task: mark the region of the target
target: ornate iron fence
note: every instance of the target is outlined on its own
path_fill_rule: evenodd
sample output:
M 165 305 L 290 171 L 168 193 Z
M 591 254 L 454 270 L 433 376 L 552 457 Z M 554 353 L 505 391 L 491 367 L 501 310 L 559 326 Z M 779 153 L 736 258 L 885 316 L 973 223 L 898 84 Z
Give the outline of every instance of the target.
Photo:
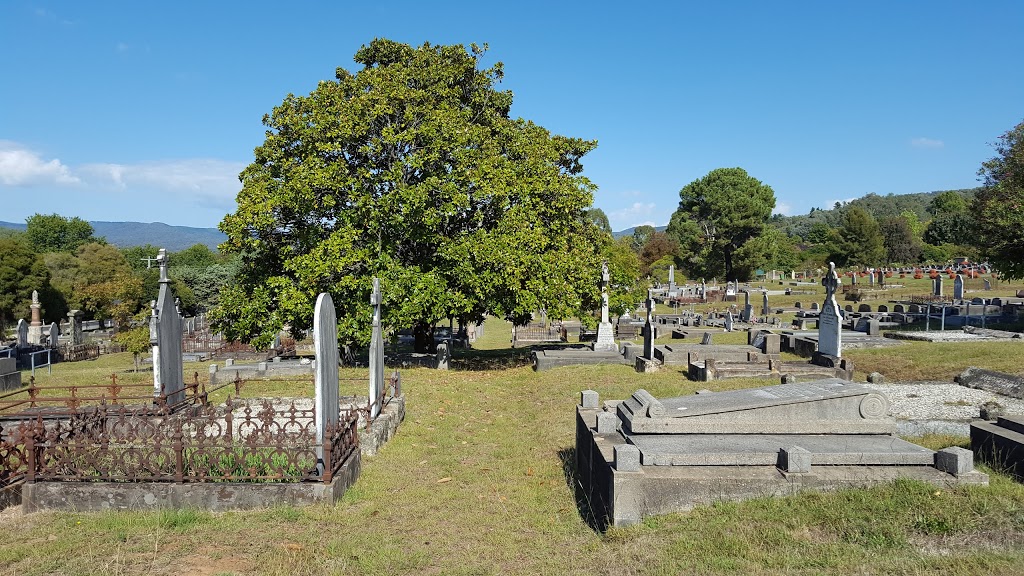
M 47 422 L 41 417 L 20 422 L 10 430 L 4 429 L 0 435 L 0 482 L 24 481 L 205 482 L 225 481 L 244 482 L 275 482 L 330 481 L 353 451 L 358 449 L 357 414 L 355 410 L 343 411 L 339 422 L 326 430 L 322 443 L 317 441 L 313 410 L 299 408 L 293 403 L 282 407 L 266 400 L 256 403 L 240 403 L 229 399 L 224 405 L 203 407 L 179 412 L 112 409 L 105 404 L 79 409 L 69 418 Z

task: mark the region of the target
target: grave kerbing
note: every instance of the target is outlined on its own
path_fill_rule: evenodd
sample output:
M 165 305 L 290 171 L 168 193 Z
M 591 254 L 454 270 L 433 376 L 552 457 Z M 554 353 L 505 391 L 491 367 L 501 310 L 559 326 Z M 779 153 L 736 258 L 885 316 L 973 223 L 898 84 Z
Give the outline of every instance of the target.
M 339 390 L 337 323 L 336 313 L 331 295 L 322 292 L 317 298 L 314 311 L 313 332 L 315 359 L 314 371 L 315 385 L 314 415 L 315 419 L 317 448 L 317 470 L 321 475 L 324 471 L 324 462 L 323 445 L 331 426 L 337 425 L 340 419 Z

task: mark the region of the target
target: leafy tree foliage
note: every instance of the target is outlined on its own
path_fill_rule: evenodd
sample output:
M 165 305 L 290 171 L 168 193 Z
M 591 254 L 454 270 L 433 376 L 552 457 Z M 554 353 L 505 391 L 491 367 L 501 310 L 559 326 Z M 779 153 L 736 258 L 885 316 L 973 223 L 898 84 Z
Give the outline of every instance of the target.
M 77 217 L 67 218 L 55 213 L 47 215 L 37 213 L 26 219 L 26 234 L 34 250 L 39 253 L 54 252 L 73 252 L 80 246 L 88 242 L 94 242 L 98 240 L 93 237 L 93 227 L 87 222 Z
M 381 277 L 386 327 L 414 326 L 418 351 L 431 349 L 433 323 L 446 318 L 476 322 L 486 313 L 524 323 L 535 310 L 545 309 L 550 317 L 570 317 L 597 305 L 600 268 L 597 251 L 598 229 L 584 216 L 592 203 L 592 185 L 582 174 L 581 159 L 597 142 L 553 135 L 531 121 L 509 118 L 513 94 L 494 88 L 503 76 L 502 64 L 479 68 L 486 48 L 424 45 L 418 48 L 379 38 L 356 52 L 355 61 L 363 67 L 354 74 L 339 67 L 336 81 L 320 83 L 307 97 L 290 95 L 263 120 L 268 129 L 265 142 L 255 151 L 255 160 L 243 172 L 237 212 L 227 215 L 219 227 L 229 237 L 220 250 L 241 255 L 241 268 L 235 281 L 225 288 L 213 317 L 227 336 L 266 345 L 286 323 L 295 332 L 310 327 L 316 294 L 330 291 L 338 311 L 340 340 L 362 343 L 369 341 L 371 276 Z
M 113 339 L 122 346 L 125 351 L 133 353 L 135 368 L 138 373 L 140 364 L 140 355 L 144 353 L 148 353 L 151 349 L 149 328 L 145 321 L 140 319 L 143 325 L 126 330 L 121 331 L 116 334 Z
M 883 237 L 883 242 L 886 252 L 886 264 L 891 265 L 897 263 L 913 264 L 919 262 L 921 254 L 920 242 L 916 236 L 910 223 L 904 216 L 892 218 L 887 218 L 879 222 L 879 227 Z
M 626 237 L 615 239 L 606 236 L 601 245 L 601 256 L 608 265 L 610 278 L 609 297 L 609 311 L 612 316 L 620 316 L 627 312 L 633 312 L 646 296 L 647 282 L 642 278 L 640 258 L 632 248 L 632 238 Z M 585 315 L 584 320 L 591 319 Z
M 126 261 L 135 273 L 140 273 L 146 270 L 152 270 L 156 265 L 154 260 L 159 252 L 159 248 L 150 244 L 142 246 L 133 246 L 120 249 Z M 170 259 L 173 265 L 176 259 Z
M 938 194 L 932 201 L 927 210 L 932 216 L 937 216 L 943 214 L 961 213 L 967 210 L 967 203 L 962 195 L 955 191 L 946 191 Z
M 169 255 L 169 261 L 175 266 L 206 267 L 219 263 L 219 255 L 204 244 L 196 244 L 186 249 Z
M 657 231 L 653 226 L 647 225 L 641 225 L 634 227 L 632 235 L 632 246 L 635 251 L 639 253 L 652 235 Z
M 977 194 L 972 209 L 977 221 L 977 243 L 982 253 L 1000 272 L 1005 278 L 1014 279 L 1024 278 L 1024 121 L 1000 136 L 994 147 L 997 155 L 982 164 L 979 174 L 983 180 L 984 186 Z
M 950 244 L 970 244 L 974 235 L 974 218 L 966 211 L 958 212 L 940 212 L 928 223 L 923 236 L 924 241 L 931 245 Z
M 593 207 L 586 210 L 586 217 L 601 231 L 609 235 L 614 234 L 607 216 L 601 208 Z
M 886 255 L 883 238 L 878 222 L 866 211 L 856 206 L 852 206 L 845 209 L 843 222 L 837 232 L 839 237 L 833 257 L 837 265 L 846 266 L 872 266 L 882 263 Z
M 43 262 L 26 243 L 15 239 L 5 238 L 0 240 L 0 328 L 12 325 L 19 319 L 29 319 L 32 290 L 39 291 L 45 317 L 54 319 L 54 302 L 49 289 L 49 274 Z
M 677 238 L 684 251 L 694 255 L 696 268 L 708 277 L 723 273 L 727 280 L 740 279 L 735 266 L 737 253 L 749 242 L 761 235 L 775 205 L 775 197 L 772 189 L 749 175 L 742 168 L 721 168 L 712 171 L 702 178 L 687 185 L 680 191 L 680 203 L 669 224 L 668 232 Z
M 639 255 L 641 263 L 641 274 L 645 276 L 650 276 L 652 269 L 652 265 L 657 261 L 668 258 L 674 263 L 680 251 L 679 243 L 676 239 L 664 232 L 656 231 L 648 236 L 640 251 Z

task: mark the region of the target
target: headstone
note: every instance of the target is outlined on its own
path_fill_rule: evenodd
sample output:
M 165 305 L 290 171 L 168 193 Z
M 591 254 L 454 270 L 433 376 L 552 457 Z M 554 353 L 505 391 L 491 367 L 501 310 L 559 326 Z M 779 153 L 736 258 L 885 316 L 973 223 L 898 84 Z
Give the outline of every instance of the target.
M 954 281 L 953 294 L 953 300 L 962 300 L 964 297 L 964 280 L 962 274 L 956 274 Z
M 877 311 L 881 313 L 885 313 L 889 312 L 888 307 L 887 305 L 879 305 L 877 309 Z
M 858 307 L 858 312 L 871 312 L 871 306 L 868 304 L 860 304 Z
M 53 321 L 49 328 L 48 337 L 48 341 L 47 343 L 50 348 L 56 348 L 58 345 L 59 331 L 59 327 L 57 323 Z
M 339 376 L 338 371 L 339 361 L 336 312 L 330 293 L 320 293 L 317 298 L 314 311 L 313 332 L 315 359 L 314 371 L 315 379 L 315 405 L 314 414 L 316 429 L 317 470 L 321 475 L 324 471 L 324 459 L 323 446 L 332 425 L 336 425 L 340 419 L 339 390 Z
M 812 302 L 811 306 L 811 310 L 814 311 L 819 310 L 819 306 L 817 302 Z
M 28 345 L 28 331 L 29 327 L 27 322 L 23 319 L 19 319 L 17 324 L 16 335 L 17 340 L 16 343 L 18 347 L 24 347 Z
M 652 316 L 654 308 L 654 303 L 652 291 L 648 289 L 648 296 L 646 302 L 645 301 L 647 313 L 645 324 L 643 329 L 644 345 L 643 357 L 649 360 L 654 360 L 654 327 L 652 323 Z
M 670 265 L 669 269 L 668 274 L 669 289 L 670 295 L 676 291 L 674 269 L 674 265 Z
M 940 275 L 933 280 L 933 295 L 938 296 L 942 296 L 942 276 Z
M 733 321 L 734 323 L 733 316 L 731 310 L 727 311 L 725 321 L 725 330 L 730 333 L 733 329 Z
M 990 280 L 986 279 L 983 280 L 984 286 L 984 290 L 989 291 L 992 289 Z
M 160 249 L 157 258 L 160 270 L 158 300 L 152 305 L 151 330 L 151 343 L 154 347 L 154 387 L 158 395 L 163 395 L 170 406 L 184 401 L 184 384 L 181 348 L 182 330 L 182 321 L 176 305 L 176 300 L 167 275 L 168 258 L 165 249 Z M 80 330 L 80 323 L 76 322 L 77 330 Z
M 750 303 L 750 295 L 749 290 L 744 290 L 744 306 L 741 313 L 741 318 L 740 318 L 742 322 L 750 322 L 752 318 L 752 313 L 753 311 L 752 306 Z
M 770 312 L 767 291 L 762 291 L 762 315 L 768 316 Z
M 436 347 L 435 368 L 439 370 L 448 370 L 450 362 L 451 354 L 448 342 L 448 341 L 441 341 Z
M 82 328 L 81 318 L 83 314 L 80 310 L 72 310 L 68 312 L 70 345 L 73 346 L 77 346 L 84 343 Z
M 881 288 L 885 286 L 885 275 L 884 270 L 880 269 L 877 270 L 878 280 L 878 284 Z
M 710 332 L 704 332 L 702 338 L 701 345 L 711 345 L 712 343 L 712 333 Z
M 905 306 L 901 304 L 895 304 L 893 308 L 893 312 L 900 313 L 904 313 L 905 311 Z
M 594 351 L 618 352 L 618 348 L 614 340 L 614 328 L 609 319 L 609 303 L 608 286 L 610 279 L 607 263 L 602 263 L 602 277 L 601 281 L 602 295 L 602 310 L 601 322 L 598 327 L 598 331 L 597 338 L 593 347 Z
M 842 343 L 842 324 L 843 314 L 835 299 L 835 293 L 841 282 L 836 272 L 834 263 L 830 262 L 830 270 L 821 281 L 826 290 L 826 297 L 819 316 L 818 351 L 823 354 L 837 357 L 841 357 Z
M 370 419 L 375 419 L 379 414 L 384 392 L 384 347 L 381 322 L 381 306 L 382 302 L 379 279 L 374 276 L 372 286 L 371 303 L 373 307 L 372 330 L 369 357 L 370 367 L 369 400 L 371 410 Z

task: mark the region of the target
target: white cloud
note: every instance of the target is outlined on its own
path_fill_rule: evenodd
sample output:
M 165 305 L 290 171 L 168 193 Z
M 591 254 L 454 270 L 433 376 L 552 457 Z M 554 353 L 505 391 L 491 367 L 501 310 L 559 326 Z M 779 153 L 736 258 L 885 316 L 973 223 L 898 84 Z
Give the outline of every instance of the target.
M 241 186 L 237 175 L 245 168 L 245 163 L 210 159 L 186 159 L 182 160 L 150 162 L 135 164 L 88 164 L 81 166 L 80 170 L 84 178 L 92 185 L 100 188 L 133 191 L 159 191 L 180 197 L 191 198 L 204 206 L 231 207 Z
M 651 219 L 656 207 L 655 203 L 634 202 L 631 206 L 608 213 L 609 220 L 612 224 L 612 228 L 617 230 L 640 225 L 654 225 Z
M 0 140 L 0 183 L 8 186 L 25 187 L 56 184 L 65 185 L 77 184 L 81 180 L 72 174 L 70 169 L 58 159 L 45 160 L 38 154 L 14 142 Z
M 944 142 L 941 140 L 922 137 L 911 139 L 910 145 L 915 148 L 930 149 L 939 149 L 944 147 Z
M 781 214 L 785 216 L 790 216 L 793 214 L 791 205 L 787 203 L 779 201 L 776 201 L 776 205 L 773 214 Z

